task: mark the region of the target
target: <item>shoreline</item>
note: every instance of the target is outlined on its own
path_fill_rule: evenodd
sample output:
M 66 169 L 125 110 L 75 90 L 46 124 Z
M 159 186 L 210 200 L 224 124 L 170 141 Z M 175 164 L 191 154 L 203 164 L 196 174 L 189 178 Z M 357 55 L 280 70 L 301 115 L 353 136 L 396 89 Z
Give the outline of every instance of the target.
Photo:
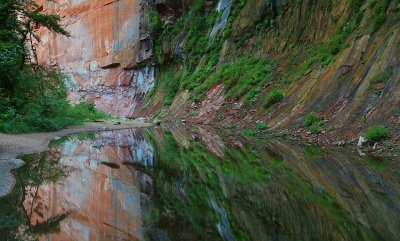
M 86 123 L 81 126 L 70 126 L 59 131 L 43 133 L 17 134 L 11 134 L 11 135 L 0 133 L 0 198 L 9 194 L 13 189 L 15 185 L 15 178 L 11 172 L 11 171 L 24 165 L 23 160 L 16 159 L 19 155 L 36 153 L 45 151 L 49 148 L 50 141 L 57 137 L 61 137 L 75 134 L 84 133 L 104 131 L 108 131 L 126 129 L 151 127 L 155 125 L 152 123 L 147 123 L 131 120 L 127 120 L 96 122 Z
M 0 161 L 2 160 L 13 159 L 19 155 L 46 151 L 51 140 L 57 137 L 61 137 L 76 134 L 90 132 L 106 131 L 115 130 L 135 128 L 141 128 L 154 126 L 154 123 L 148 123 L 131 120 L 115 120 L 109 121 L 110 120 L 102 122 L 92 122 L 79 126 L 70 126 L 59 131 L 42 133 L 16 134 L 6 134 L 0 133 Z

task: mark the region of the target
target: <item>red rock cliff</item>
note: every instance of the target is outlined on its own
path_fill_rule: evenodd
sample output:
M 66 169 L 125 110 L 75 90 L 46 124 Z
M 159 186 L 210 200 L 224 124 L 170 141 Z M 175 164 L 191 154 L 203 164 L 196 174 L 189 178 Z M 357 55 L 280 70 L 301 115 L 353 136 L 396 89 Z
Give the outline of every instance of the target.
M 46 30 L 40 32 L 42 42 L 38 48 L 39 63 L 52 67 L 58 67 L 69 75 L 68 85 L 70 89 L 70 98 L 74 103 L 83 99 L 94 101 L 99 109 L 105 110 L 113 114 L 124 116 L 134 116 L 138 105 L 152 86 L 154 82 L 154 68 L 151 66 L 143 68 L 138 68 L 138 63 L 146 62 L 152 55 L 152 44 L 145 31 L 141 29 L 141 19 L 145 3 L 139 0 L 63 0 L 56 2 L 39 0 L 39 4 L 43 6 L 43 11 L 55 13 L 61 16 L 63 24 L 72 37 L 57 36 Z

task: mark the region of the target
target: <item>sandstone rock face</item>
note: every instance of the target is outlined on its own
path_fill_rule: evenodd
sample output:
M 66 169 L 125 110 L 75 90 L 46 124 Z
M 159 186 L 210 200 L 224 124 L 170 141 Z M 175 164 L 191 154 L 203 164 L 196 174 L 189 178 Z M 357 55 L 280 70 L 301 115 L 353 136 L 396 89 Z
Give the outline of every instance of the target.
M 141 21 L 146 3 L 141 0 L 62 0 L 56 2 L 46 1 L 38 1 L 43 7 L 43 12 L 56 13 L 61 16 L 63 24 L 70 33 L 72 37 L 56 36 L 47 30 L 40 30 L 41 42 L 38 48 L 38 56 L 40 64 L 52 67 L 58 67 L 69 75 L 68 86 L 70 90 L 70 99 L 74 102 L 85 100 L 90 100 L 95 102 L 98 108 L 121 116 L 135 116 L 135 111 L 147 92 L 151 89 L 154 83 L 154 67 L 150 65 L 144 68 L 138 68 L 138 64 L 146 62 L 152 57 L 152 44 L 150 38 L 146 35 L 146 31 L 141 29 Z

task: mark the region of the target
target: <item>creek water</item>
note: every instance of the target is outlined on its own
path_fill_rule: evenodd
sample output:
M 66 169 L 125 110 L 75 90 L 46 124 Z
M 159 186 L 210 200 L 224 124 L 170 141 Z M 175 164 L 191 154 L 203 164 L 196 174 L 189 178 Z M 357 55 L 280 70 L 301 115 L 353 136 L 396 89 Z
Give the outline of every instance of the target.
M 333 150 L 301 145 L 283 140 L 246 138 L 232 133 L 218 134 L 203 127 L 192 127 L 179 126 L 170 128 L 132 129 L 71 136 L 52 142 L 48 152 L 23 156 L 26 164 L 13 172 L 17 183 L 12 193 L 0 199 L 0 240 L 225 240 L 400 240 L 400 179 L 399 162 L 372 157 L 360 157 L 355 153 L 342 150 Z

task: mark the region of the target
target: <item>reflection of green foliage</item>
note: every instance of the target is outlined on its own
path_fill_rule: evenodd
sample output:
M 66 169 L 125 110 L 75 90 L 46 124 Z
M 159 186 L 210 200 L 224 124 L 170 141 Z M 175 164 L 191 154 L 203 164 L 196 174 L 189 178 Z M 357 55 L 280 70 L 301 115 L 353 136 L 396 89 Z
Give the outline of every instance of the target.
M 224 157 L 216 157 L 202 142 L 190 141 L 189 149 L 178 144 L 170 133 L 166 132 L 161 136 L 157 133 L 158 140 L 153 140 L 159 165 L 155 174 L 155 193 L 157 202 L 152 207 L 151 215 L 147 218 L 156 226 L 161 215 L 166 212 L 173 212 L 178 214 L 181 219 L 190 224 L 185 229 L 185 234 L 198 240 L 220 240 L 214 225 L 221 222 L 221 217 L 213 211 L 210 202 L 210 195 L 214 197 L 226 211 L 234 235 L 237 240 L 253 240 L 248 224 L 256 224 L 255 228 L 263 227 L 265 234 L 273 234 L 277 231 L 291 238 L 318 239 L 334 240 L 332 233 L 339 233 L 340 237 L 351 237 L 355 240 L 362 240 L 358 234 L 363 231 L 336 199 L 335 195 L 304 177 L 301 170 L 292 167 L 294 161 L 288 161 L 280 155 L 266 148 L 267 141 L 258 139 L 252 140 L 240 147 L 227 145 L 223 149 Z M 318 147 L 306 147 L 304 151 L 306 157 L 313 159 L 324 155 L 323 149 Z M 315 225 L 315 220 L 324 220 L 329 228 L 320 229 L 319 225 Z M 373 240 L 379 240 L 380 235 L 374 231 L 368 231 L 368 236 Z M 175 232 L 167 228 L 167 232 Z
M 389 7 L 391 1 L 389 0 L 379 0 L 381 1 L 377 1 L 376 5 L 374 8 L 373 13 L 371 17 L 372 20 L 373 18 L 373 23 L 372 28 L 373 32 L 377 31 L 382 25 L 386 20 L 387 16 L 386 17 L 386 13 Z
M 22 223 L 26 223 L 26 217 L 20 200 L 22 200 L 24 194 L 21 190 L 16 187 L 12 193 L 7 196 L 0 199 L 0 240 L 16 240 L 15 235 L 18 229 Z
M 69 216 L 66 214 L 62 214 L 50 218 L 46 220 L 46 221 L 42 223 L 32 227 L 29 231 L 35 234 L 47 234 L 57 232 L 61 231 L 60 230 L 60 222 L 67 218 Z
M 291 193 L 296 199 L 305 201 L 311 204 L 319 206 L 323 210 L 335 220 L 337 224 L 341 224 L 346 223 L 350 225 L 348 218 L 345 211 L 338 205 L 335 200 L 328 192 L 324 190 L 320 192 L 316 192 L 310 185 L 310 184 L 305 181 L 298 176 L 286 171 L 286 176 L 291 187 L 293 192 Z
M 384 83 L 388 83 L 386 82 L 390 79 L 392 72 L 392 68 L 387 67 L 378 74 L 371 79 L 371 84 Z
M 200 143 L 192 142 L 189 149 L 181 149 L 171 134 L 165 133 L 164 138 L 165 142 L 157 144 L 157 157 L 159 160 L 159 166 L 156 175 L 156 193 L 161 203 L 159 208 L 166 210 L 175 210 L 180 215 L 190 220 L 193 230 L 199 239 L 204 239 L 204 225 L 213 225 L 218 218 L 210 206 L 209 201 L 209 192 L 212 192 L 215 197 L 221 200 L 224 206 L 228 205 L 226 200 L 223 199 L 220 190 L 220 186 L 221 179 L 231 179 L 239 183 L 256 183 L 265 181 L 268 176 L 268 171 L 265 166 L 260 161 L 254 150 L 246 148 L 226 147 L 225 150 L 226 154 L 224 158 L 217 158 Z M 179 180 L 183 178 L 183 193 L 175 188 L 176 180 Z M 244 240 L 248 239 L 247 234 L 243 234 L 237 226 L 235 233 L 239 236 L 247 237 Z M 203 210 L 200 214 L 199 209 Z M 234 226 L 238 224 L 231 224 Z
M 366 164 L 372 169 L 377 171 L 381 171 L 385 169 L 389 162 L 388 160 L 383 158 L 370 155 L 369 155 L 365 158 L 366 160 Z
M 58 161 L 59 157 L 57 153 L 51 151 L 38 154 L 26 155 L 19 157 L 26 162 L 24 166 L 13 172 L 17 179 L 16 185 L 12 193 L 0 199 L 0 229 L 1 235 L 0 240 L 35 240 L 36 238 L 33 234 L 38 233 L 43 234 L 57 231 L 59 224 L 66 216 L 64 215 L 54 217 L 39 225 L 32 227 L 30 225 L 25 209 L 22 204 L 25 200 L 26 190 L 29 188 L 37 188 L 46 183 L 55 182 L 61 178 L 66 177 L 67 173 L 65 169 L 60 167 Z M 26 227 L 27 229 L 23 234 L 18 230 L 22 227 Z
M 304 153 L 308 158 L 315 159 L 320 158 L 324 156 L 324 152 L 323 148 L 322 148 L 318 146 L 307 146 L 305 147 L 304 148 Z
M 60 167 L 58 162 L 59 158 L 58 153 L 47 152 L 39 153 L 21 156 L 20 158 L 27 162 L 27 163 L 18 170 L 18 174 L 22 176 L 23 181 L 25 186 L 39 186 L 47 183 L 54 182 L 58 180 L 67 176 L 69 174 L 65 168 Z

